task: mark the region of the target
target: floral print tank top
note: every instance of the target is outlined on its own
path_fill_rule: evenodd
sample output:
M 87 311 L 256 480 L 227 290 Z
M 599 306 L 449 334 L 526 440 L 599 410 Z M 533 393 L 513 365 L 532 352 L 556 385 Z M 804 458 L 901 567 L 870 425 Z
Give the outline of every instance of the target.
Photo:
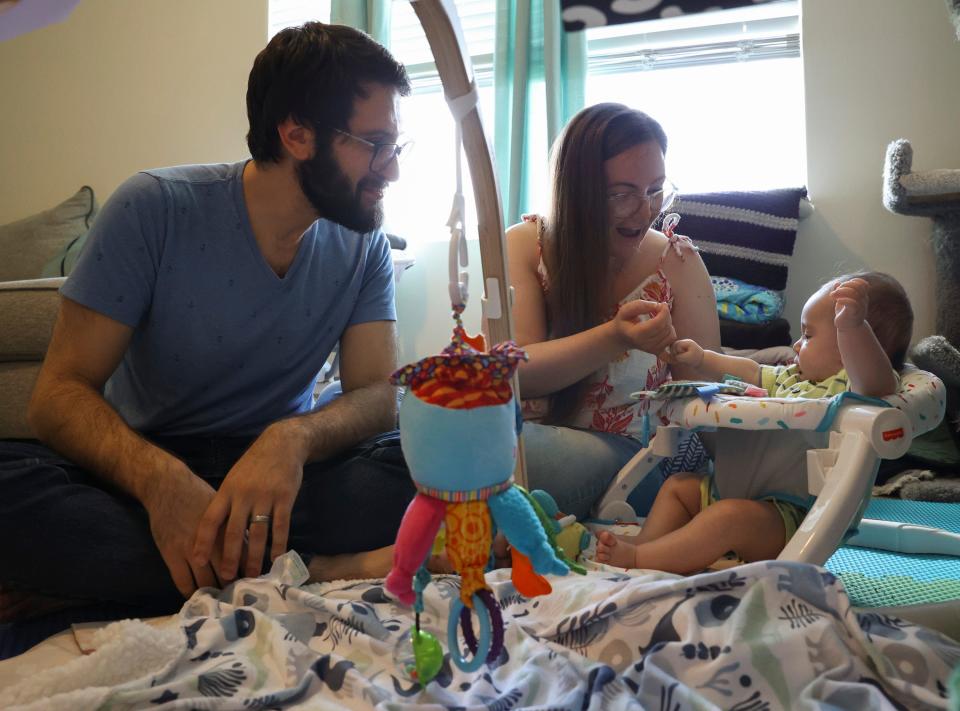
M 570 424 L 574 427 L 621 434 L 641 439 L 643 435 L 643 415 L 649 406 L 648 401 L 636 401 L 629 395 L 639 390 L 653 390 L 670 379 L 669 366 L 655 355 L 642 351 L 632 349 L 626 351 L 592 376 L 583 405 Z M 617 308 L 630 301 L 640 299 L 667 304 L 672 312 L 674 298 L 670 284 L 662 268 L 664 260 L 671 249 L 683 260 L 683 249 L 697 250 L 688 237 L 673 235 L 674 220 L 665 225 L 664 231 L 669 241 L 660 257 L 657 268 L 617 304 Z M 537 222 L 541 249 L 538 273 L 541 287 L 545 295 L 549 289 L 549 278 L 542 254 L 544 224 L 541 216 L 533 214 L 521 217 L 525 222 Z M 523 413 L 526 420 L 537 421 L 547 413 L 548 398 L 538 398 L 523 401 Z M 610 315 L 611 320 L 615 314 L 616 309 Z

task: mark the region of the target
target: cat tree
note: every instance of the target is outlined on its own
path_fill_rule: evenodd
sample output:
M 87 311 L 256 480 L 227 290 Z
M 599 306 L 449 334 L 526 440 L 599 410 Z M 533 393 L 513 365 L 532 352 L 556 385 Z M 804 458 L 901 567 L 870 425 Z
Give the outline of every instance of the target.
M 888 146 L 884 171 L 883 203 L 891 212 L 911 216 L 929 217 L 933 221 L 930 240 L 934 252 L 936 264 L 936 292 L 937 296 L 936 329 L 938 334 L 923 339 L 915 347 L 912 354 L 914 362 L 920 367 L 936 374 L 952 389 L 960 389 L 960 283 L 960 169 L 943 169 L 912 173 L 912 149 L 909 141 L 900 138 Z

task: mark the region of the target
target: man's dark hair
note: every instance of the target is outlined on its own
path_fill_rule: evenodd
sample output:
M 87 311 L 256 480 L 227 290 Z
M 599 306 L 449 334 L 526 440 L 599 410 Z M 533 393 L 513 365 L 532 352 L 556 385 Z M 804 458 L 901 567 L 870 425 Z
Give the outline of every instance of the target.
M 318 130 L 317 139 L 337 128 L 345 130 L 352 114 L 355 97 L 366 98 L 364 83 L 377 83 L 395 88 L 403 96 L 410 94 L 410 84 L 405 69 L 384 47 L 362 32 L 347 26 L 309 22 L 299 27 L 286 28 L 274 36 L 256 58 L 250 73 L 246 98 L 249 127 L 247 141 L 252 157 L 259 162 L 277 162 L 283 156 L 277 126 L 288 118 Z

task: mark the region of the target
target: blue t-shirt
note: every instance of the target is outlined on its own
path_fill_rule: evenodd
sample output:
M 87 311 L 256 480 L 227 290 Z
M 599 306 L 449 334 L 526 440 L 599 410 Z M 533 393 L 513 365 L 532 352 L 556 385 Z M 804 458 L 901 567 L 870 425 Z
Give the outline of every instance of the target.
M 346 328 L 358 323 L 396 319 L 392 263 L 388 243 L 381 230 L 362 235 L 321 218 L 307 229 L 286 275 L 282 279 L 271 269 L 258 247 L 249 222 L 242 187 L 243 162 L 233 164 L 184 166 L 140 172 L 122 184 L 105 204 L 91 230 L 87 246 L 62 291 L 66 297 L 134 329 L 129 348 L 105 387 L 105 398 L 134 430 L 163 435 L 201 434 L 255 435 L 276 419 L 310 410 L 316 376 Z

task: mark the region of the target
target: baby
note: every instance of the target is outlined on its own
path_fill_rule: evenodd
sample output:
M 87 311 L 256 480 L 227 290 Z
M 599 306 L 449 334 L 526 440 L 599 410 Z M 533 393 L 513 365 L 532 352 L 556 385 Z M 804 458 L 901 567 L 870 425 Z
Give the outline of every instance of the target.
M 704 380 L 718 381 L 728 374 L 766 389 L 770 397 L 827 398 L 848 390 L 867 396 L 880 397 L 893 394 L 899 388 L 898 370 L 902 368 L 911 337 L 913 314 L 905 289 L 892 277 L 877 271 L 844 276 L 823 286 L 805 302 L 801 317 L 802 336 L 792 345 L 796 355 L 791 366 L 762 366 L 752 360 L 707 350 L 690 340 L 677 340 L 663 358 L 696 369 Z M 732 550 L 745 562 L 776 558 L 806 514 L 808 500 L 770 495 L 755 499 L 718 496 L 714 475 L 675 474 L 664 482 L 635 544 L 625 542 L 606 532 L 599 533 L 596 560 L 616 566 L 653 569 L 682 574 L 699 572 Z M 770 439 L 770 449 L 764 449 L 762 433 L 725 430 L 718 440 L 716 471 L 735 469 L 735 478 L 750 477 L 741 464 L 724 467 L 722 440 L 728 436 L 748 435 L 752 438 L 727 447 L 731 460 L 748 460 L 751 468 L 792 469 L 790 476 L 805 478 L 804 442 L 793 433 L 771 433 L 793 439 Z

